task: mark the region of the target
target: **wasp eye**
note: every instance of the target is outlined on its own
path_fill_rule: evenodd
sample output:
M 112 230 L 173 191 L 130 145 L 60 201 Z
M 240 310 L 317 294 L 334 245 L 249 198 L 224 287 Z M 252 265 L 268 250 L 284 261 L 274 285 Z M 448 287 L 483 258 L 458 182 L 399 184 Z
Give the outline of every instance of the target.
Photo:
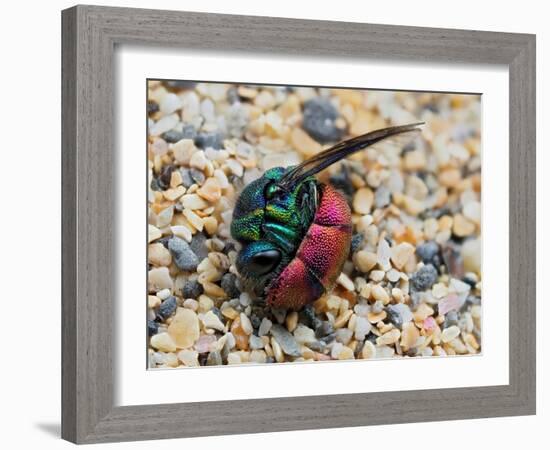
M 268 200 L 271 200 L 282 192 L 282 188 L 276 184 L 272 183 L 272 184 L 267 185 L 265 191 L 265 195 Z
M 267 250 L 255 254 L 251 259 L 248 265 L 247 270 L 257 275 L 263 275 L 268 273 L 272 271 L 279 263 L 281 259 L 281 253 L 277 250 Z

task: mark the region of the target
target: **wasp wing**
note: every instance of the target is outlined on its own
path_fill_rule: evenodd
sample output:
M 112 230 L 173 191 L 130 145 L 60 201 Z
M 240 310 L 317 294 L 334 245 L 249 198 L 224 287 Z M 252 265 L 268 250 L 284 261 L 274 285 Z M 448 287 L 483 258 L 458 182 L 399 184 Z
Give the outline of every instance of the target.
M 342 159 L 368 147 L 381 149 L 387 145 L 396 146 L 403 146 L 419 134 L 422 129 L 418 127 L 424 123 L 414 123 L 401 126 L 394 126 L 373 131 L 366 134 L 343 141 L 327 149 L 303 162 L 296 166 L 285 174 L 279 183 L 281 187 L 287 190 L 302 180 L 319 172 Z

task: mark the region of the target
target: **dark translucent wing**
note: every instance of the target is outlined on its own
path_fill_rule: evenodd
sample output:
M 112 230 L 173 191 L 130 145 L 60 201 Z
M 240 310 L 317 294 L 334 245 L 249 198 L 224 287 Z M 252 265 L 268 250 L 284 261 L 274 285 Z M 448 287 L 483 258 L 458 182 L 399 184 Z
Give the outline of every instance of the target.
M 418 127 L 424 123 L 415 123 L 401 126 L 395 126 L 381 129 L 341 142 L 330 148 L 301 163 L 286 173 L 282 178 L 279 183 L 282 188 L 288 189 L 302 180 L 319 172 L 340 160 L 356 152 L 372 146 L 380 147 L 384 144 L 403 145 L 415 136 L 422 130 Z

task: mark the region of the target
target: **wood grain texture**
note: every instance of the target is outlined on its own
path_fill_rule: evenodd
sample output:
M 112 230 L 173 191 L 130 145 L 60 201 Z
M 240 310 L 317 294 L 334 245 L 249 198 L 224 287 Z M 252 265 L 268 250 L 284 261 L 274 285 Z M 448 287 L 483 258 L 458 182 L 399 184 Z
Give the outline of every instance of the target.
M 62 436 L 70 441 L 82 443 L 262 432 L 530 414 L 535 412 L 535 41 L 533 35 L 320 21 L 85 6 L 79 6 L 63 11 L 62 77 L 63 81 L 63 178 L 62 185 L 63 221 L 63 334 Z M 508 65 L 510 78 L 510 384 L 504 386 L 233 401 L 113 407 L 113 382 L 112 347 L 115 300 L 116 255 L 113 250 L 116 195 L 113 177 L 115 164 L 113 101 L 113 52 L 116 44 L 141 44 L 176 47 L 205 51 L 218 50 L 292 56 L 314 55 L 350 59 L 373 58 L 399 60 Z

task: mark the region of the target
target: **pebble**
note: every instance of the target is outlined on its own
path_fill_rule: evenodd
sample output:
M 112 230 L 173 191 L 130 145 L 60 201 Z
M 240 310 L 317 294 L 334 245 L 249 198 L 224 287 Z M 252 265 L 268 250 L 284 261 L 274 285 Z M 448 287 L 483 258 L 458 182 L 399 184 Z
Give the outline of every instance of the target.
M 366 187 L 358 189 L 353 198 L 353 209 L 356 213 L 361 214 L 369 214 L 373 205 L 374 197 L 372 190 Z
M 267 335 L 270 331 L 272 326 L 272 321 L 267 318 L 263 317 L 261 321 L 258 332 L 259 336 L 263 336 Z
M 170 296 L 161 303 L 157 312 L 157 317 L 164 320 L 174 314 L 176 310 L 177 306 L 177 300 L 175 296 Z
M 177 114 L 172 114 L 163 117 L 158 121 L 152 124 L 149 128 L 149 135 L 154 136 L 159 136 L 167 131 L 168 131 L 175 127 L 179 123 L 179 119 Z
M 365 318 L 361 316 L 357 316 L 355 324 L 354 334 L 356 339 L 359 341 L 364 341 L 365 338 L 367 334 L 371 331 L 372 327 L 371 323 Z
M 240 319 L 241 327 L 246 334 L 249 335 L 253 333 L 253 329 L 252 324 L 250 320 L 246 314 L 242 313 L 240 315 Z
M 464 270 L 480 274 L 481 270 L 481 241 L 479 238 L 469 240 L 463 243 L 461 250 L 461 255 L 463 259 L 464 266 Z
M 300 128 L 295 128 L 292 132 L 290 137 L 290 141 L 292 145 L 304 158 L 308 158 L 313 156 L 322 151 L 322 146 L 308 135 L 307 133 Z
M 219 331 L 224 331 L 224 325 L 216 314 L 211 310 L 210 310 L 203 314 L 200 318 L 204 326 L 207 328 L 215 329 Z
M 199 195 L 208 201 L 214 203 L 220 200 L 222 192 L 219 182 L 216 178 L 208 178 L 205 182 L 197 191 Z
M 237 276 L 231 273 L 227 273 L 223 275 L 220 283 L 221 287 L 227 294 L 231 298 L 235 298 L 239 296 L 240 292 L 237 286 Z
M 458 326 L 454 325 L 450 327 L 443 330 L 441 334 L 441 341 L 445 343 L 449 343 L 460 335 L 460 330 Z
M 202 285 L 196 280 L 188 280 L 185 284 L 182 290 L 183 297 L 191 299 L 197 299 L 201 295 L 202 295 L 204 291 Z
M 392 309 L 392 305 L 389 305 L 386 309 L 387 317 L 389 321 L 390 322 L 397 328 L 401 328 L 403 324 L 403 320 L 401 316 L 398 311 L 393 308 Z
M 159 107 L 160 111 L 163 115 L 167 115 L 171 114 L 182 107 L 182 102 L 180 98 L 176 94 L 172 93 L 167 93 L 164 97 L 160 103 Z
M 302 324 L 298 324 L 293 332 L 294 337 L 297 343 L 302 344 L 310 344 L 317 341 L 316 334 L 314 330 Z
M 413 254 L 415 253 L 415 246 L 405 242 L 391 248 L 391 260 L 394 266 L 399 270 L 403 269 L 405 265 Z
M 183 214 L 192 226 L 196 228 L 198 231 L 202 231 L 204 224 L 201 217 L 189 209 L 183 209 Z
M 150 243 L 162 237 L 162 233 L 158 228 L 153 225 L 148 224 L 148 243 Z
M 150 343 L 152 347 L 158 350 L 165 352 L 173 352 L 177 349 L 176 345 L 171 337 L 168 333 L 164 332 L 156 334 L 150 338 Z
M 195 143 L 197 147 L 204 149 L 208 148 L 212 148 L 217 150 L 223 148 L 223 135 L 218 132 L 203 132 L 198 134 L 195 138 Z
M 186 366 L 191 367 L 195 367 L 199 366 L 198 356 L 198 352 L 197 351 L 189 350 L 181 350 L 181 351 L 177 353 L 177 356 L 180 361 Z
M 197 194 L 187 194 L 180 197 L 179 201 L 183 207 L 188 209 L 195 210 L 199 210 L 207 208 L 210 205 L 207 201 Z
M 270 332 L 276 341 L 280 346 L 284 353 L 290 356 L 301 356 L 300 349 L 293 335 L 286 330 L 285 328 L 278 324 L 274 324 L 271 328 Z
M 413 320 L 413 314 L 409 306 L 405 304 L 401 303 L 398 304 L 390 305 L 386 308 L 392 310 L 398 314 L 399 314 L 402 323 L 405 323 L 410 321 Z
M 383 186 L 380 186 L 376 189 L 374 197 L 374 203 L 376 208 L 383 208 L 389 205 L 391 201 L 391 192 L 387 187 Z
M 303 112 L 303 119 L 302 126 L 307 133 L 317 141 L 321 143 L 334 142 L 341 140 L 344 130 L 340 127 L 336 126 L 336 120 L 339 115 L 337 110 L 328 99 L 317 97 L 304 103 Z
M 440 300 L 438 304 L 438 312 L 443 315 L 450 311 L 458 311 L 462 305 L 462 302 L 458 295 L 454 294 L 450 294 Z
M 153 320 L 148 320 L 147 323 L 148 335 L 151 336 L 155 335 L 158 331 L 159 327 L 158 323 Z
M 241 326 L 240 317 L 238 317 L 231 323 L 231 333 L 235 339 L 235 343 L 237 348 L 241 350 L 248 350 L 249 346 L 249 335 L 245 333 Z
M 418 291 L 424 291 L 430 289 L 437 280 L 438 275 L 436 270 L 431 264 L 427 264 L 422 267 L 411 277 L 410 281 L 412 288 Z
M 391 270 L 390 257 L 391 259 L 391 249 L 386 239 L 381 238 L 378 243 L 377 250 L 377 261 L 380 267 L 385 271 Z
M 251 334 L 249 338 L 249 340 L 250 348 L 255 349 L 262 349 L 266 346 L 262 338 L 257 336 L 253 334 Z
M 206 363 L 207 366 L 215 366 L 222 365 L 223 361 L 221 355 L 219 351 L 213 351 L 208 354 L 208 355 Z
M 390 298 L 388 293 L 387 292 L 382 286 L 377 284 L 372 287 L 371 293 L 374 299 L 378 301 L 380 301 L 384 304 L 388 304 L 390 302 Z
M 160 243 L 153 243 L 148 246 L 148 259 L 149 263 L 158 266 L 168 266 L 172 263 L 172 258 L 170 252 Z
M 434 260 L 439 253 L 439 246 L 436 242 L 432 241 L 428 241 L 420 244 L 416 247 L 416 253 L 420 260 L 426 264 L 429 263 L 434 263 Z M 438 264 L 433 264 L 436 265 Z
M 173 281 L 170 275 L 169 271 L 167 267 L 160 267 L 149 270 L 148 275 L 148 288 L 149 292 L 157 292 L 162 289 L 173 289 Z
M 179 269 L 186 271 L 194 271 L 197 267 L 199 263 L 199 260 L 197 256 L 193 251 L 187 242 L 182 239 L 178 237 L 172 237 L 168 242 L 168 248 L 171 252 L 174 259 L 174 262 Z
M 367 340 L 364 344 L 362 350 L 361 354 L 363 359 L 372 359 L 376 357 L 376 348 L 373 343 Z
M 368 273 L 372 269 L 374 268 L 377 262 L 378 257 L 375 253 L 364 250 L 359 250 L 355 255 L 355 262 L 356 266 L 360 271 L 364 273 Z
M 185 240 L 187 243 L 191 242 L 192 238 L 192 234 L 188 227 L 187 227 L 183 225 L 175 225 L 170 227 L 173 234 L 175 236 Z
M 401 339 L 400 344 L 406 352 L 409 349 L 414 348 L 419 337 L 421 336 L 419 331 L 413 322 L 408 322 L 403 325 L 401 335 Z
M 198 316 L 194 311 L 184 308 L 177 308 L 176 313 L 168 327 L 168 333 L 171 337 L 178 348 L 188 348 L 194 345 L 195 342 L 199 339 L 200 333 Z
M 459 237 L 463 237 L 468 236 L 474 233 L 475 229 L 475 225 L 467 219 L 461 214 L 455 214 L 453 222 L 453 230 L 452 228 L 454 234 Z
M 337 283 L 343 287 L 347 290 L 353 292 L 355 288 L 355 287 L 352 280 L 343 272 L 341 272 L 337 279 Z
M 376 339 L 377 345 L 390 345 L 396 343 L 399 339 L 401 335 L 400 331 L 396 329 L 393 329 L 385 333 Z

